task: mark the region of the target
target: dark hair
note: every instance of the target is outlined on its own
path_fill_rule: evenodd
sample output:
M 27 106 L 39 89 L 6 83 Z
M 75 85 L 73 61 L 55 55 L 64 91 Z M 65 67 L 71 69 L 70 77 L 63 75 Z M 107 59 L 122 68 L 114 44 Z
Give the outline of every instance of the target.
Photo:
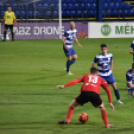
M 101 48 L 104 47 L 108 48 L 107 47 L 107 44 L 101 44 Z
M 132 69 L 134 69 L 134 63 L 132 63 Z
M 90 69 L 90 73 L 95 74 L 99 71 L 98 70 L 96 67 L 91 67 Z
M 8 6 L 7 8 L 11 7 L 12 6 Z

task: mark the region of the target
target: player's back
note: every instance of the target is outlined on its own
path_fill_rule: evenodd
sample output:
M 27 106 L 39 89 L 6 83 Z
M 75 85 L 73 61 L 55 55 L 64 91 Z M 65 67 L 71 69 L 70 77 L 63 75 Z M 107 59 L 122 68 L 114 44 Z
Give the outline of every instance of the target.
M 100 94 L 100 87 L 103 82 L 107 82 L 106 81 L 97 75 L 91 74 L 87 74 L 83 76 L 83 84 L 81 90 L 81 92 L 86 91 L 92 91 L 98 93 L 96 94 Z

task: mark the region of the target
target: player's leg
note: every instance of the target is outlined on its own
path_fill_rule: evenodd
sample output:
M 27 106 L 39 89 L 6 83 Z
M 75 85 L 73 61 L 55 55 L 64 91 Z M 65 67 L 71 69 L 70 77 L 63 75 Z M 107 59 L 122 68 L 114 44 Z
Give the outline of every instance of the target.
M 115 95 L 117 100 L 117 103 L 122 104 L 124 103 L 120 101 L 120 94 L 118 89 L 117 88 L 116 83 L 113 83 L 111 84 L 114 90 Z
M 9 26 L 5 24 L 4 29 L 4 40 L 3 41 L 7 40 L 6 39 L 6 36 L 8 27 Z
M 74 108 L 78 106 L 78 102 L 77 104 L 76 100 L 73 100 L 70 104 L 68 110 L 66 119 L 58 122 L 60 124 L 68 124 L 70 122 L 72 114 L 73 114 Z
M 69 108 L 68 109 L 67 116 L 65 120 L 59 121 L 59 124 L 68 124 L 70 122 L 72 114 L 73 114 L 74 108 L 78 106 L 79 105 L 84 106 L 82 105 L 88 102 L 87 93 L 88 92 L 82 92 L 76 99 L 71 102 Z
M 72 48 L 69 48 L 69 57 L 68 57 L 68 62 L 67 62 L 67 73 L 70 74 L 69 70 L 71 65 L 75 63 L 75 60 L 77 59 L 77 55 L 73 47 Z M 73 56 L 71 57 L 71 56 Z M 74 57 L 72 58 L 72 57 Z
M 76 58 L 77 60 L 77 55 L 74 49 L 75 48 L 70 48 L 69 51 L 69 55 L 67 65 L 67 73 L 71 73 L 69 71 L 70 66 L 75 63 Z M 72 55 L 73 58 L 71 58 Z
M 106 128 L 113 128 L 114 126 L 115 125 L 108 124 L 107 112 L 106 112 L 103 102 L 99 107 L 99 108 L 101 111 L 102 120 L 104 121 L 104 124 Z
M 13 25 L 10 25 L 10 28 L 12 36 L 12 41 L 14 41 L 14 34 L 13 29 Z
M 115 95 L 116 97 L 117 103 L 122 104 L 124 103 L 120 101 L 120 94 L 118 88 L 117 88 L 115 80 L 112 74 L 106 78 L 108 79 L 106 80 L 108 84 L 111 84 L 114 90 Z

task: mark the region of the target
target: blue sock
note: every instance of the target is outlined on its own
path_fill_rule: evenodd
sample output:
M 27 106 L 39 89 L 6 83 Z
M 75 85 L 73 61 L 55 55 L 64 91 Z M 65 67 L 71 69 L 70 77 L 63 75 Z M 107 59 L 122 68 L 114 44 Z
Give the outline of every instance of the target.
M 119 91 L 117 88 L 116 90 L 114 90 L 115 95 L 117 100 L 120 100 L 120 96 Z
M 71 61 L 68 60 L 67 63 L 66 67 L 67 65 L 67 72 L 69 72 L 70 65 L 72 65 L 75 61 L 75 59 L 73 57 Z

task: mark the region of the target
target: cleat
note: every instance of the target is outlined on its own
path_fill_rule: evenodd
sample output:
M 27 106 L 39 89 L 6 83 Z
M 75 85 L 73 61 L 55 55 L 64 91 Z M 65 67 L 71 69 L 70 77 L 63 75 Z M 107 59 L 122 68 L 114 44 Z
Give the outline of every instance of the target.
M 64 70 L 67 71 L 67 68 L 65 66 Z
M 71 71 L 67 72 L 67 75 L 74 75 L 70 72 Z
M 58 121 L 59 124 L 68 124 L 70 123 L 66 120 L 61 120 L 63 121 Z
M 122 103 L 119 99 L 117 102 L 119 104 L 123 104 L 123 101 Z
M 4 42 L 5 42 L 5 38 L 4 40 L 1 41 Z
M 114 128 L 114 125 L 109 124 L 105 127 L 108 128 Z

